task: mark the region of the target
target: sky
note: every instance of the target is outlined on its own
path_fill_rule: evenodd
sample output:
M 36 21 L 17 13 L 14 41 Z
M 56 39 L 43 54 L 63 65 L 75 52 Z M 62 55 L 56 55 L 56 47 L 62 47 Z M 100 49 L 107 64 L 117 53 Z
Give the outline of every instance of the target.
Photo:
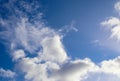
M 0 81 L 120 81 L 120 48 L 120 0 L 0 0 Z

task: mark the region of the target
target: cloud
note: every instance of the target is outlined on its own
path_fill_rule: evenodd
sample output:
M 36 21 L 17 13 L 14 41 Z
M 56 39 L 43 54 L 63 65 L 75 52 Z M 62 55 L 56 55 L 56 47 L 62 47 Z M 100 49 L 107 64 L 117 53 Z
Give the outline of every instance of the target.
M 81 81 L 119 81 L 120 79 L 120 77 L 117 77 L 116 75 L 104 73 L 98 72 L 94 73 L 89 73 L 87 77 L 88 78 L 86 78 L 83 80 Z
M 102 47 L 104 47 L 117 52 L 120 52 L 120 48 L 119 50 L 120 46 L 120 21 L 119 17 L 108 17 L 107 19 L 101 22 L 101 24 L 103 27 L 103 29 L 107 30 L 104 32 L 106 32 L 105 36 L 101 39 L 99 40 L 102 45 Z M 119 14 L 120 10 L 120 2 L 116 2 L 118 3 L 115 3 L 114 7 L 118 14 Z
M 60 40 L 61 40 L 60 36 L 58 35 L 53 36 L 55 37 L 48 37 L 43 40 L 41 44 L 43 48 L 43 54 L 44 54 L 43 58 L 46 58 L 44 59 L 58 62 L 65 62 L 63 61 L 67 60 L 68 57 L 67 56 L 63 46 Z
M 119 61 L 120 63 L 120 57 L 118 57 L 112 60 L 104 61 L 101 63 L 101 68 L 103 72 L 110 74 L 117 75 L 119 78 L 120 76 L 120 72 L 119 68 L 120 64 Z M 108 70 L 108 68 L 109 68 L 109 69 Z
M 17 60 L 21 58 L 24 58 L 25 56 L 25 54 L 23 50 L 17 50 L 13 53 L 12 57 L 13 55 L 13 60 Z
M 79 81 L 83 79 L 88 72 L 91 72 L 97 70 L 99 68 L 91 61 L 89 61 L 91 60 L 87 58 L 82 60 L 78 59 L 78 60 L 68 62 L 61 65 L 57 63 L 50 61 L 52 60 L 41 62 L 37 57 L 31 58 L 27 57 L 25 58 L 24 58 L 17 64 L 16 65 L 20 71 L 21 70 L 24 74 L 25 72 L 25 77 L 24 75 L 25 80 L 29 81 L 33 80 L 31 81 L 41 81 L 39 80 L 44 81 L 73 81 L 73 80 L 75 81 Z M 93 69 L 94 67 L 94 70 Z
M 102 26 L 104 26 L 108 27 L 108 29 L 111 33 L 110 38 L 115 38 L 118 42 L 120 39 L 120 22 L 119 18 L 113 17 L 109 18 L 108 20 L 104 21 L 100 24 L 102 24 Z
M 13 0 L 15 1 L 9 1 L 6 8 L 11 12 L 11 15 L 6 13 L 9 17 L 6 18 L 8 19 L 1 18 L 1 26 L 4 27 L 4 31 L 1 31 L 0 36 L 2 38 L 8 42 L 9 43 L 7 47 L 11 48 L 10 49 L 10 54 L 12 57 L 13 61 L 15 64 L 15 69 L 17 77 L 15 77 L 15 79 L 18 77 L 23 77 L 23 81 L 87 81 L 89 80 L 94 81 L 98 81 L 109 80 L 109 79 L 104 78 L 106 77 L 110 77 L 111 79 L 110 80 L 114 80 L 118 81 L 120 77 L 119 67 L 120 65 L 119 63 L 120 57 L 118 57 L 114 59 L 103 61 L 99 64 L 96 64 L 89 59 L 90 58 L 72 60 L 67 54 L 63 45 L 62 40 L 64 36 L 58 31 L 51 28 L 44 23 L 42 17 L 41 13 L 39 9 L 40 6 L 39 6 L 38 2 L 34 1 L 30 3 L 31 2 L 23 1 L 19 1 Z M 115 27 L 119 25 L 119 19 L 111 16 L 110 20 L 108 20 L 102 23 L 105 27 L 106 25 L 110 26 L 109 30 L 111 30 L 115 28 Z M 9 70 L 0 69 L 1 76 L 5 77 L 9 77 L 13 78 L 15 75 L 15 73 Z M 76 31 L 78 30 L 73 27 L 73 23 L 70 28 Z M 116 32 L 115 35 L 110 34 L 112 38 L 117 36 Z M 94 43 L 99 42 L 97 39 Z M 113 33 L 117 30 L 113 31 L 110 31 Z M 94 80 L 91 78 L 95 78 Z M 17 4 L 18 6 L 15 5 Z
M 40 81 L 38 80 L 45 81 L 74 81 L 72 80 L 77 81 L 96 81 L 96 80 L 100 81 L 104 80 L 111 81 L 113 80 L 116 81 L 120 80 L 120 75 L 119 77 L 120 72 L 119 71 L 119 67 L 120 63 L 119 62 L 120 58 L 118 57 L 114 59 L 110 60 L 102 61 L 99 66 L 95 64 L 93 63 L 95 62 L 89 61 L 91 60 L 87 58 L 85 59 L 81 59 L 80 61 L 80 59 L 68 62 L 64 64 L 60 65 L 56 63 L 49 60 L 50 61 L 45 61 L 43 62 L 42 60 L 40 61 L 39 57 L 35 57 L 33 58 L 25 57 L 27 58 L 22 58 L 22 61 L 21 59 L 17 65 L 16 63 L 16 65 L 21 72 L 25 73 L 25 77 L 24 75 L 25 80 L 29 81 L 33 80 L 31 81 Z
M 5 40 L 7 40 L 9 44 L 8 46 L 9 46 L 11 52 L 10 55 L 12 56 L 13 60 L 16 64 L 15 64 L 16 69 L 22 73 L 25 73 L 25 75 L 23 75 L 25 80 L 40 81 L 40 80 L 45 81 L 55 81 L 54 78 L 50 77 L 48 76 L 50 76 L 49 72 L 53 69 L 60 68 L 60 64 L 61 65 L 68 61 L 69 58 L 66 53 L 64 49 L 64 47 L 61 41 L 62 39 L 62 35 L 61 35 L 56 31 L 45 25 L 41 18 L 40 13 L 37 11 L 37 15 L 34 16 L 34 23 L 33 21 L 31 21 L 33 18 L 30 18 L 29 15 L 30 15 L 29 12 L 31 12 L 31 14 L 35 13 L 30 11 L 33 11 L 37 9 L 30 8 L 36 5 L 36 1 L 31 7 L 31 3 L 29 6 L 29 3 L 21 1 L 22 2 L 12 1 L 14 2 L 10 2 L 6 5 L 11 7 L 15 6 L 14 10 L 16 14 L 18 13 L 17 17 L 15 16 L 10 16 L 12 17 L 12 21 L 11 18 L 5 19 L 1 18 L 1 24 L 5 29 L 6 30 L 1 32 L 1 36 L 4 37 L 5 35 Z M 16 7 L 15 4 L 16 2 L 20 7 Z M 19 9 L 21 9 L 21 8 L 21 6 L 24 11 L 25 8 L 25 12 Z M 37 18 L 38 17 L 41 19 L 37 20 Z M 20 75 L 18 72 L 18 76 Z M 23 5 L 23 6 L 20 5 L 24 4 Z M 6 34 L 7 32 L 7 36 Z
M 120 57 L 116 57 L 115 59 L 106 60 L 102 61 L 99 65 L 99 69 L 95 71 L 91 72 L 90 72 L 85 76 L 88 77 L 83 80 L 81 81 L 119 81 L 120 79 L 120 73 L 119 69 L 120 63 L 119 64 L 120 58 Z
M 72 31 L 78 32 L 80 30 L 76 28 L 78 27 L 75 27 L 75 21 L 73 21 L 68 25 L 66 25 L 62 27 L 62 28 L 57 31 L 62 34 L 62 36 L 68 35 L 66 34 Z
M 120 2 L 117 2 L 114 6 L 115 10 L 120 14 Z
M 5 70 L 2 68 L 0 68 L 0 77 L 7 78 L 14 78 L 16 74 L 17 73 L 10 71 L 12 70 Z
M 59 78 L 58 79 L 58 80 L 63 81 L 80 81 L 85 78 L 86 74 L 91 71 L 92 71 L 92 69 L 93 67 L 95 71 L 97 68 L 94 63 L 89 60 L 91 59 L 85 58 L 87 59 L 80 60 L 80 59 L 72 61 L 68 63 L 63 65 L 60 69 L 55 71 L 54 76 L 55 77 Z
M 110 29 L 120 24 L 120 22 L 119 18 L 115 17 L 110 17 L 109 19 L 102 22 L 101 25 L 103 26 L 107 26 L 108 28 L 109 29 Z
M 115 17 L 111 17 L 101 23 L 102 26 L 106 28 L 103 29 L 106 29 L 107 33 L 108 31 L 106 38 L 100 40 L 100 43 L 103 44 L 103 47 L 106 47 L 114 51 L 119 52 L 120 52 L 119 47 L 120 49 L 120 22 L 119 18 Z

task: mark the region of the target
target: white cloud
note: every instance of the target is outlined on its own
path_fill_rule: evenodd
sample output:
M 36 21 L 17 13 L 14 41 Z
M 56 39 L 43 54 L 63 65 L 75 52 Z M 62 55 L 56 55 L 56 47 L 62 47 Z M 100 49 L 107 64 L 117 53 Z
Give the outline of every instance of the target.
M 120 16 L 120 2 L 117 2 L 114 6 L 115 10 L 119 13 Z
M 80 30 L 76 27 L 75 26 L 75 21 L 73 21 L 69 24 L 71 25 L 67 25 L 63 26 L 60 30 L 59 28 L 58 32 L 61 33 L 63 36 L 68 35 L 66 34 L 72 31 L 78 32 Z
M 120 22 L 119 18 L 113 17 L 111 17 L 111 18 L 107 20 L 102 22 L 101 24 L 104 26 L 107 26 L 109 30 L 111 33 L 110 38 L 114 38 L 118 41 L 120 41 Z
M 50 61 L 48 60 L 54 61 L 60 63 L 65 62 L 68 58 L 68 57 L 64 49 L 64 46 L 63 46 L 61 41 L 62 37 L 63 36 L 61 36 L 56 32 L 54 30 L 44 26 L 44 25 L 41 24 L 43 23 L 39 23 L 38 27 L 37 27 L 34 25 L 30 23 L 29 23 L 27 19 L 23 18 L 22 20 L 21 18 L 21 21 L 17 23 L 17 26 L 13 32 L 14 32 L 15 36 L 11 41 L 11 49 L 12 49 L 14 53 L 12 54 L 14 59 L 18 59 L 22 57 L 26 57 L 25 56 L 24 50 L 25 51 L 29 52 L 29 54 L 35 54 L 40 56 L 42 60 L 46 60 Z M 18 47 L 21 47 L 21 49 L 18 49 Z
M 112 34 L 111 33 L 111 38 L 116 38 L 119 42 L 120 40 L 120 26 L 117 26 L 115 27 L 111 30 Z
M 14 78 L 16 74 L 15 73 L 15 72 L 10 71 L 12 70 L 5 70 L 2 68 L 0 68 L 0 77 L 7 78 Z
M 109 19 L 102 22 L 101 25 L 106 26 L 110 29 L 115 26 L 118 25 L 120 25 L 120 21 L 119 18 L 114 17 L 110 17 Z
M 119 62 L 120 58 L 118 57 L 114 59 L 110 60 L 102 61 L 99 65 L 99 66 L 95 64 L 91 60 L 87 58 L 85 59 L 80 59 L 82 60 L 78 59 L 73 61 L 68 61 L 67 63 L 60 65 L 54 62 L 48 61 L 46 61 L 42 63 L 42 61 L 41 61 L 36 57 L 34 58 L 23 58 L 19 63 L 18 65 L 17 63 L 17 67 L 19 67 L 19 71 L 20 70 L 25 73 L 25 79 L 28 81 L 41 81 L 39 80 L 44 81 L 97 81 L 95 80 L 100 81 L 104 80 L 111 81 L 116 81 L 120 80 L 120 75 L 119 77 L 120 73 L 119 68 L 120 64 Z
M 61 65 L 51 61 L 52 60 L 46 61 L 45 60 L 42 64 L 42 59 L 40 62 L 40 59 L 36 57 L 32 58 L 26 57 L 27 58 L 23 58 L 18 64 L 15 65 L 19 68 L 20 71 L 21 69 L 21 72 L 25 73 L 25 76 L 24 76 L 27 81 L 32 81 L 30 80 L 35 81 L 73 81 L 73 80 L 75 81 L 79 81 L 83 79 L 88 72 L 90 72 L 97 70 L 98 68 L 94 63 L 90 61 L 91 60 L 87 58 L 82 60 L 78 59 L 78 60 L 68 62 Z M 93 69 L 94 67 L 94 70 Z
M 28 80 L 37 81 L 56 81 L 56 78 L 52 78 L 54 77 L 50 75 L 55 73 L 52 72 L 52 70 L 56 69 L 60 69 L 60 65 L 61 65 L 67 62 L 69 58 L 66 53 L 64 49 L 64 47 L 61 41 L 62 40 L 62 36 L 54 30 L 49 28 L 45 26 L 40 23 L 36 26 L 32 24 L 25 18 L 24 18 L 20 21 L 18 22 L 16 27 L 13 32 L 15 32 L 14 35 L 15 36 L 11 41 L 11 50 L 13 51 L 12 55 L 15 62 L 16 61 L 17 62 L 16 66 L 21 72 L 25 73 L 25 77 L 24 75 L 25 80 L 30 81 Z M 34 57 L 29 56 L 29 54 L 33 55 L 37 55 Z M 21 47 L 20 49 L 18 48 Z
M 109 48 L 111 50 L 118 52 L 120 52 L 120 48 L 119 50 L 120 46 L 120 21 L 119 17 L 109 17 L 109 18 L 102 22 L 101 23 L 101 24 L 104 28 L 105 29 L 107 30 L 106 36 L 104 36 L 101 40 L 100 38 L 100 43 L 104 45 L 102 46 Z M 115 3 L 114 7 L 116 11 L 120 14 L 120 2 L 116 2 L 118 3 Z
M 106 73 L 116 75 L 119 77 L 120 77 L 120 68 L 119 70 L 120 64 L 120 57 L 118 57 L 112 60 L 104 61 L 101 63 L 101 70 Z
M 87 78 L 86 78 L 83 80 L 81 81 L 119 81 L 120 79 L 120 77 L 115 76 L 117 75 L 110 74 L 99 72 L 95 72 L 93 73 L 88 73 Z
M 114 59 L 106 60 L 102 61 L 99 65 L 99 69 L 95 71 L 91 72 L 90 72 L 85 76 L 88 77 L 83 80 L 81 81 L 119 81 L 120 79 L 120 73 L 119 68 L 120 64 L 119 60 L 120 62 L 120 57 L 118 57 Z
M 101 43 L 103 47 L 106 47 L 114 51 L 119 52 L 120 52 L 120 48 L 119 50 L 120 46 L 120 22 L 119 18 L 115 17 L 110 17 L 110 18 L 102 22 L 101 25 L 105 28 L 103 29 L 108 29 L 105 31 L 109 32 L 106 34 L 106 38 L 101 39 L 100 38 L 99 43 Z
M 47 69 L 47 65 L 45 64 L 36 63 L 36 60 L 35 59 L 25 58 L 21 60 L 18 65 L 17 65 L 22 72 L 25 73 L 25 74 L 24 78 L 28 81 L 32 81 L 30 80 L 35 81 L 53 81 L 48 78 Z
M 59 80 L 62 81 L 80 81 L 85 78 L 85 75 L 89 72 L 93 70 L 93 67 L 95 71 L 96 69 L 97 71 L 98 67 L 96 67 L 94 63 L 90 61 L 91 60 L 87 58 L 82 60 L 78 59 L 79 60 L 72 61 L 68 63 L 63 65 L 60 69 L 55 71 L 54 75 L 55 79 L 57 76 L 58 80 L 59 81 Z
M 23 50 L 17 50 L 13 53 L 12 57 L 13 55 L 13 60 L 17 60 L 21 58 L 24 58 L 25 56 L 25 54 Z
M 57 62 L 65 62 L 68 58 L 63 46 L 60 40 L 61 40 L 60 36 L 58 35 L 57 35 L 53 37 L 47 37 L 43 40 L 41 44 L 43 48 L 43 56 L 44 54 L 43 58 L 46 58 L 44 59 L 49 60 Z
M 20 22 L 17 23 L 17 28 L 16 26 L 14 33 L 15 31 L 15 38 L 13 40 L 15 41 L 13 43 L 16 45 L 13 45 L 17 47 L 18 45 L 21 46 L 27 51 L 31 53 L 35 52 L 39 47 L 40 49 L 40 45 L 39 44 L 42 39 L 40 38 L 45 36 L 44 35 L 47 35 L 45 33 L 43 34 L 43 32 L 51 33 L 44 30 L 46 29 L 39 29 L 44 26 L 42 24 L 41 22 L 38 29 L 37 27 L 36 29 L 36 27 L 29 23 L 27 19 L 26 18 L 22 18 L 20 21 Z
M 25 73 L 25 76 L 24 76 L 26 80 L 31 81 L 31 80 L 34 81 L 56 81 L 56 78 L 54 78 L 51 76 L 53 72 L 52 70 L 54 69 L 58 69 L 61 67 L 59 65 L 53 62 L 47 61 L 44 63 L 37 62 L 34 60 L 29 58 L 25 58 L 22 60 L 21 61 L 19 64 L 19 65 L 16 66 L 21 66 L 20 69 L 21 71 Z

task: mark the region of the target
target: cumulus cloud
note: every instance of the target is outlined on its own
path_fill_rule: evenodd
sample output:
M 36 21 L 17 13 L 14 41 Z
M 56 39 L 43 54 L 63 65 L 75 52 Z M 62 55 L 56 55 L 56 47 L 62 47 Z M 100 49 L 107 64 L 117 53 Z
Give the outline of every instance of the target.
M 81 81 L 119 81 L 120 79 L 120 77 L 117 77 L 116 75 L 104 73 L 98 72 L 94 72 L 96 73 L 90 73 L 86 76 L 88 77 Z
M 46 38 L 42 41 L 43 53 L 45 56 L 42 58 L 46 58 L 44 59 L 54 61 L 60 62 L 63 62 L 68 58 L 62 44 L 60 41 L 61 37 L 60 39 L 60 36 L 57 35 L 53 37 L 48 37 Z
M 88 77 L 81 81 L 119 81 L 120 79 L 120 74 L 118 73 L 120 73 L 119 69 L 120 63 L 119 64 L 120 58 L 120 57 L 116 57 L 115 59 L 106 60 L 102 61 L 99 65 L 99 69 L 93 72 L 90 72 L 85 76 Z
M 120 77 L 120 69 L 119 71 L 120 63 L 120 57 L 118 57 L 112 60 L 104 61 L 101 63 L 101 70 L 106 73 L 116 75 L 119 77 Z M 109 69 L 108 70 L 108 68 L 109 68 Z
M 38 2 L 35 1 L 31 2 L 24 1 L 20 1 L 12 0 L 14 1 L 9 1 L 9 3 L 4 5 L 9 11 L 12 14 L 9 14 L 5 13 L 10 17 L 4 18 L 1 17 L 0 25 L 4 30 L 0 32 L 0 34 L 1 38 L 5 40 L 9 43 L 7 47 L 11 48 L 10 49 L 10 54 L 12 57 L 13 61 L 15 64 L 15 70 L 17 74 L 17 77 L 23 77 L 23 81 L 89 81 L 87 80 L 96 81 L 97 78 L 97 81 L 109 80 L 102 76 L 103 74 L 112 78 L 111 80 L 118 81 L 118 78 L 120 78 L 119 73 L 120 75 L 119 68 L 120 64 L 119 63 L 120 57 L 110 60 L 103 61 L 98 65 L 91 61 L 89 58 L 72 60 L 70 58 L 67 54 L 64 48 L 64 46 L 62 42 L 63 35 L 59 33 L 59 30 L 57 31 L 44 24 L 41 13 L 39 9 L 40 6 L 39 6 Z M 111 20 L 103 22 L 102 24 L 106 26 L 106 24 L 111 26 L 113 26 L 108 29 L 112 29 L 119 25 L 119 19 L 115 18 L 111 18 Z M 0 76 L 5 77 L 12 77 L 12 79 L 15 75 L 15 73 L 9 70 L 0 69 Z M 71 28 L 72 29 L 76 31 L 78 30 L 71 26 Z M 94 80 L 90 78 L 96 78 L 94 79 Z M 17 4 L 18 6 L 15 5 Z M 113 32 L 115 31 L 110 31 Z M 116 37 L 116 32 L 115 35 Z
M 0 77 L 7 78 L 14 78 L 16 74 L 15 73 L 15 72 L 10 71 L 12 70 L 5 70 L 2 68 L 0 68 Z
M 59 70 L 55 71 L 54 76 L 55 77 L 59 78 L 58 79 L 58 80 L 63 81 L 80 81 L 85 78 L 85 76 L 87 73 L 92 71 L 92 68 L 94 68 L 94 70 L 97 70 L 97 66 L 94 66 L 96 65 L 92 62 L 91 61 L 90 59 L 86 58 L 87 59 L 80 60 L 80 59 L 73 61 L 72 61 L 68 63 L 63 65 Z

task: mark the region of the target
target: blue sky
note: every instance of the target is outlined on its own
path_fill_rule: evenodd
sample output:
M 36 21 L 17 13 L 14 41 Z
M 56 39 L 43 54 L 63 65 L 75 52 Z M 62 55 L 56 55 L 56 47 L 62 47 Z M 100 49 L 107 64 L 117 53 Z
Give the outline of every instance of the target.
M 69 25 L 73 20 L 75 22 L 74 26 L 80 31 L 76 32 L 71 30 L 65 37 L 64 36 L 63 42 L 66 48 L 69 55 L 75 57 L 83 58 L 88 57 L 92 58 L 92 60 L 99 62 L 103 60 L 104 59 L 112 58 L 116 56 L 117 55 L 110 55 L 114 53 L 115 52 L 108 49 L 105 49 L 105 50 L 100 47 L 97 47 L 90 43 L 94 40 L 101 38 L 104 34 L 103 30 L 101 30 L 101 27 L 100 22 L 104 20 L 105 18 L 110 16 L 112 15 L 116 15 L 116 11 L 115 13 L 113 5 L 114 7 L 115 0 L 113 1 L 114 0 L 98 1 L 94 0 L 90 1 L 85 0 L 83 1 L 79 0 L 75 0 L 65 1 L 64 0 L 60 1 L 52 0 L 54 1 L 43 0 L 42 3 L 44 4 L 43 7 L 45 8 L 45 19 L 47 20 L 48 25 L 56 29 L 59 29 L 65 25 Z M 104 53 L 106 56 L 107 57 L 103 57 Z M 100 57 L 99 59 L 97 58 Z M 101 5 L 102 3 L 102 7 Z M 75 44 L 72 44 L 73 43 Z M 44 6 L 45 5 L 45 7 Z
M 120 72 L 119 68 L 120 62 L 119 64 L 120 56 L 119 58 L 120 49 L 119 51 L 120 45 L 120 1 L 118 0 L 59 0 L 34 0 L 36 1 L 28 0 L 23 1 L 15 0 L 0 0 L 0 61 L 0 81 L 95 81 L 119 81 L 120 79 L 120 75 L 119 77 Z M 110 80 L 107 78 L 111 78 Z

